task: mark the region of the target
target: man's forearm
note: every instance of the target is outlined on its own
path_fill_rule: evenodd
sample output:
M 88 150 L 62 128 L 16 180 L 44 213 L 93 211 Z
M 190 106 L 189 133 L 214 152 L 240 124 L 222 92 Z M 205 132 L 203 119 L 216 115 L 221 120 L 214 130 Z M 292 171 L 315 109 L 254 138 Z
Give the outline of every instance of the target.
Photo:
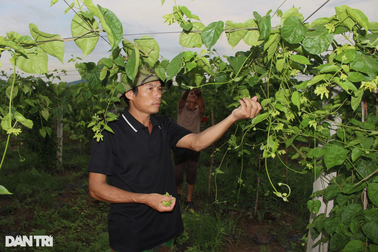
M 199 151 L 207 147 L 213 143 L 221 137 L 227 130 L 232 124 L 239 120 L 246 119 L 251 119 L 258 115 L 262 108 L 260 104 L 257 101 L 257 95 L 249 99 L 243 97 L 243 100 L 239 100 L 241 106 L 233 110 L 233 111 L 229 116 L 219 123 L 211 127 L 200 133 L 196 134 L 193 133 L 185 136 L 178 141 L 177 147 L 190 149 L 194 150 Z
M 236 121 L 233 116 L 232 114 L 217 124 L 212 126 L 201 132 L 197 134 L 190 134 L 186 136 L 179 141 L 177 145 L 178 147 L 191 149 L 197 151 L 203 150 L 219 139 L 229 128 Z
M 135 193 L 129 192 L 107 184 L 106 183 L 100 184 L 91 185 L 91 183 L 89 183 L 89 190 L 90 194 L 94 199 L 110 203 L 144 203 L 143 199 L 147 196 L 146 195 Z

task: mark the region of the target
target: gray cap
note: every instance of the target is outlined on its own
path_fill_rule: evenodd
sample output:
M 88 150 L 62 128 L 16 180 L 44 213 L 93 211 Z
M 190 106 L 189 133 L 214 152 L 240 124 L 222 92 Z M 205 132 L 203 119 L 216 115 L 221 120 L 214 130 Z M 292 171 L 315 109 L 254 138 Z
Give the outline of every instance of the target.
M 132 89 L 141 85 L 145 84 L 149 82 L 155 81 L 159 81 L 162 83 L 162 87 L 165 84 L 156 74 L 155 70 L 151 68 L 149 69 L 148 69 L 144 66 L 142 66 L 139 70 L 137 75 L 133 83 L 125 83 L 123 80 L 122 83 L 125 88 L 125 92 L 127 92 Z

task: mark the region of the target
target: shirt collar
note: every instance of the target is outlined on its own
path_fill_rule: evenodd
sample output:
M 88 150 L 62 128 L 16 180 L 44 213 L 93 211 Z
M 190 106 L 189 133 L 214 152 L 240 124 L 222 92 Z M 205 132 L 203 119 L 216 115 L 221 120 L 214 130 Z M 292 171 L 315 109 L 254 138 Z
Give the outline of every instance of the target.
M 146 127 L 142 124 L 130 114 L 127 107 L 126 107 L 122 115 L 123 120 L 128 124 L 133 131 L 137 132 L 142 129 Z M 160 130 L 161 128 L 161 127 L 158 121 L 155 116 L 156 115 L 151 115 L 150 118 L 151 123 L 153 127 L 157 126 Z
M 197 105 L 191 110 L 189 108 L 188 103 L 186 103 L 186 106 L 189 111 L 194 111 L 194 110 L 198 109 L 198 105 Z

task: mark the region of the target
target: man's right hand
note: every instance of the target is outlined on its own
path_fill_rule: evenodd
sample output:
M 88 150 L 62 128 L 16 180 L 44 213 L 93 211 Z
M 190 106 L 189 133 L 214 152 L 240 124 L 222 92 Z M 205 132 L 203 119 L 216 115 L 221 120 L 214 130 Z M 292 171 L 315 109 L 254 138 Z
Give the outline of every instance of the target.
M 159 212 L 168 212 L 173 211 L 174 208 L 176 203 L 176 199 L 173 197 L 169 195 L 163 195 L 155 193 L 150 193 L 152 194 L 146 194 L 145 203 L 145 204 L 149 206 L 155 210 Z M 172 204 L 169 206 L 165 206 L 163 205 L 163 201 L 170 201 L 173 200 Z
M 244 119 L 251 119 L 257 116 L 262 109 L 262 107 L 258 101 L 257 100 L 257 96 L 253 96 L 255 97 L 249 98 L 251 99 L 243 98 L 243 100 L 239 100 L 241 106 L 233 110 L 232 114 L 236 121 Z

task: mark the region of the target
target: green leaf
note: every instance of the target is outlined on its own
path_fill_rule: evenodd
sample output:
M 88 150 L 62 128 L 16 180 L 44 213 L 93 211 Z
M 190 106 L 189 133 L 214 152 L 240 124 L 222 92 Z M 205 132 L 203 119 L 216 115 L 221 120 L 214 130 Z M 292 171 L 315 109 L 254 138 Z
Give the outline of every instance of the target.
M 368 31 L 368 25 L 367 25 L 369 22 L 367 18 L 361 11 L 357 9 L 353 9 L 348 6 L 346 6 L 346 11 L 350 18 L 357 23 L 360 27 L 365 29 L 365 31 Z
M 314 148 L 310 150 L 307 154 L 309 158 L 313 158 L 314 157 L 319 158 L 324 155 L 325 151 L 325 149 L 321 148 Z
M 247 32 L 247 30 L 238 30 L 236 31 L 227 31 L 227 34 L 228 42 L 232 47 L 233 48 L 239 43 L 241 39 L 243 39 Z M 244 28 L 247 26 L 243 23 L 235 23 L 231 21 L 226 21 L 225 25 L 225 29 L 228 30 L 239 29 Z
M 87 7 L 90 12 L 91 12 L 96 16 L 98 16 L 97 11 L 98 13 L 98 10 L 94 4 L 93 4 L 92 0 L 84 0 L 84 3 L 86 7 Z
M 350 223 L 352 218 L 362 213 L 363 211 L 362 205 L 360 204 L 350 204 L 342 209 L 340 219 L 342 223 L 346 224 Z
M 40 128 L 42 129 L 39 129 L 39 132 L 42 137 L 45 138 L 47 134 L 46 130 L 44 128 Z
M 196 15 L 192 14 L 190 10 L 187 10 L 189 9 L 185 6 L 179 6 L 179 9 L 190 19 L 200 20 L 198 19 L 200 18 Z
M 264 45 L 264 51 L 267 50 L 268 50 L 267 61 L 268 59 L 268 61 L 272 59 L 277 50 L 278 44 L 280 40 L 280 36 L 277 32 L 276 34 L 271 35 L 268 40 Z
M 376 206 L 378 206 L 378 183 L 370 183 L 368 186 L 368 196 L 371 202 Z
M 278 61 L 277 59 L 276 66 L 278 72 L 282 72 L 283 69 L 285 65 L 285 60 L 283 59 L 279 59 Z
M 321 201 L 319 200 L 308 200 L 307 203 L 307 208 L 308 208 L 310 212 L 318 213 L 320 209 L 321 205 Z
M 346 246 L 344 248 L 343 252 L 353 252 L 364 251 L 365 248 L 362 241 L 358 240 L 353 240 L 349 242 L 348 242 Z
M 51 0 L 51 4 L 50 7 L 57 3 L 59 0 Z
M 77 38 L 74 40 L 77 46 L 82 50 L 83 54 L 83 58 L 90 54 L 94 49 L 96 46 L 99 39 L 99 37 L 96 33 L 92 33 L 91 29 L 96 29 L 100 28 L 98 22 L 94 19 L 90 20 L 82 15 L 82 12 L 78 12 L 73 18 L 71 22 L 71 31 L 72 37 Z M 90 26 L 92 27 L 88 27 L 88 24 L 92 25 Z M 84 37 L 86 36 L 90 35 L 89 36 L 91 37 Z
M 158 60 L 159 58 L 160 53 L 160 49 L 159 45 L 156 41 L 155 39 L 150 36 L 143 36 L 139 39 L 135 39 L 135 45 L 145 53 L 143 60 L 145 62 L 151 67 L 153 67 Z
M 362 229 L 363 233 L 376 244 L 378 244 L 378 223 L 374 221 L 372 221 L 363 224 Z
M 201 31 L 201 37 L 203 42 L 205 46 L 209 49 L 214 45 L 215 45 L 218 40 L 220 37 L 223 31 L 224 23 L 223 21 L 219 21 L 217 22 L 213 22 L 211 23 Z
M 340 165 L 345 161 L 347 157 L 348 151 L 342 147 L 337 145 L 330 145 L 324 155 L 324 162 L 328 170 L 333 167 L 339 165 Z
M 160 65 L 156 67 L 155 70 L 156 73 L 160 80 L 161 79 L 163 81 L 167 80 L 166 79 L 166 75 L 164 67 L 163 67 Z
M 304 18 L 304 16 L 300 13 L 299 12 L 298 8 L 293 7 L 289 9 L 284 12 L 281 18 L 280 22 L 281 26 L 284 26 L 284 24 L 286 20 L 287 19 L 291 17 L 299 17 L 302 22 Z
M 10 100 L 15 98 L 18 94 L 18 86 L 13 86 L 13 88 L 12 90 L 12 86 L 8 86 L 6 89 L 6 95 Z
M 377 75 L 378 67 L 378 61 L 369 55 L 364 54 L 361 52 L 357 52 L 356 50 L 356 57 L 354 61 L 350 63 L 350 69 L 356 71 L 372 76 L 376 76 Z
M 359 106 L 360 106 L 361 102 L 364 92 L 364 90 L 363 89 L 359 89 L 356 93 L 355 91 L 355 96 L 352 96 L 351 99 L 351 106 L 354 112 Z
M 267 119 L 269 116 L 270 115 L 269 112 L 265 112 L 267 113 L 258 114 L 255 118 L 252 119 L 252 124 L 255 125 Z
M 326 232 L 330 235 L 334 235 L 332 234 L 340 230 L 341 229 L 339 227 L 340 223 L 339 219 L 333 218 L 335 219 L 327 218 L 326 218 L 324 222 L 324 228 Z
M 288 43 L 293 44 L 297 44 L 301 42 L 304 38 L 306 36 L 307 30 L 307 29 L 303 24 L 300 17 L 294 16 L 292 16 L 287 18 L 284 22 L 283 26 L 281 29 L 281 34 L 284 40 L 285 39 Z
M 328 186 L 325 190 L 324 197 L 326 201 L 328 201 L 337 196 L 337 195 L 340 191 L 340 190 L 339 186 L 332 184 Z
M 362 74 L 358 72 L 350 72 L 348 75 L 347 81 L 348 80 L 352 82 L 358 82 L 365 81 L 366 79 L 365 75 Z
M 301 95 L 298 91 L 294 91 L 291 97 L 291 102 L 300 109 L 301 102 L 300 101 Z
M 227 59 L 229 62 L 232 68 L 234 69 L 235 73 L 238 73 L 244 64 L 247 58 L 244 54 L 240 54 L 239 56 L 235 57 L 228 57 Z
M 341 68 L 339 66 L 330 64 L 324 64 L 326 65 L 322 65 L 322 67 L 320 69 L 320 73 L 334 73 L 340 71 Z
M 310 86 L 315 84 L 321 81 L 326 79 L 326 77 L 325 79 L 326 75 L 317 75 L 315 76 L 309 81 L 307 85 Z
M 115 14 L 111 11 L 109 9 L 103 8 L 99 5 L 97 5 L 99 10 L 97 14 L 101 22 L 101 24 L 103 28 L 108 35 L 109 41 L 111 46 L 111 50 L 114 50 L 119 45 L 122 40 L 123 34 L 123 29 L 122 24 Z
M 40 111 L 40 112 L 43 118 L 47 121 L 48 121 L 50 115 L 48 110 L 46 108 Z
M 57 58 L 63 63 L 63 58 L 65 49 L 64 42 L 62 41 L 57 41 L 43 42 L 40 41 L 57 40 L 62 40 L 61 36 L 56 34 L 48 34 L 40 31 L 36 25 L 31 23 L 29 26 L 30 32 L 36 42 L 41 42 L 38 45 L 41 49 L 50 55 Z
M 257 46 L 263 43 L 263 41 L 259 41 L 260 33 L 258 29 L 254 29 L 252 30 L 248 30 L 243 39 L 246 44 L 250 46 Z M 254 19 L 253 18 L 248 20 L 245 23 L 245 27 L 252 28 L 258 28 L 258 26 Z
M 114 134 L 114 132 L 106 123 L 104 126 L 104 129 L 108 131 L 109 132 Z
M 353 193 L 361 191 L 366 187 L 366 183 L 358 184 L 360 185 L 356 186 L 355 185 L 351 183 L 347 183 L 343 188 L 342 193 L 347 194 L 353 194 Z
M 334 34 L 330 33 L 328 33 L 328 30 L 323 27 L 322 28 L 316 27 L 316 31 L 307 32 L 306 36 L 303 41 L 302 43 L 305 50 L 311 54 L 319 54 L 326 51 L 330 46 L 333 41 L 334 37 Z
M 167 80 L 171 80 L 173 77 L 179 73 L 182 67 L 182 63 L 185 52 L 182 52 L 180 53 L 172 59 L 167 68 Z
M 0 185 L 0 195 L 8 195 L 13 194 L 9 192 L 4 186 Z
M 47 55 L 41 48 L 37 47 L 34 47 L 29 49 L 25 49 L 26 54 L 28 58 L 25 57 L 21 55 L 15 56 L 16 58 L 13 57 L 11 60 L 12 64 L 14 61 L 15 58 L 16 60 L 16 66 L 26 73 L 42 74 L 48 72 L 47 64 L 48 60 L 48 56 Z
M 340 5 L 342 6 L 335 7 L 336 13 L 338 18 L 342 25 L 343 25 L 349 29 L 350 31 L 355 26 L 355 22 L 350 18 L 347 12 L 347 8 L 351 8 L 350 7 L 345 5 Z
M 264 40 L 270 36 L 271 32 L 271 18 L 269 14 L 263 17 L 259 20 L 258 19 L 258 24 L 260 35 L 259 39 L 262 40 Z
M 362 150 L 359 149 L 359 148 L 355 148 L 352 150 L 351 157 L 351 158 L 353 162 L 357 160 L 361 155 L 362 154 Z
M 349 238 L 343 234 L 341 233 L 335 233 L 330 239 L 330 250 L 333 251 L 339 251 L 344 248 L 347 243 L 349 242 Z
M 290 60 L 291 60 L 298 63 L 306 65 L 312 65 L 308 59 L 308 58 L 305 57 L 301 55 L 293 54 L 290 56 Z
M 191 23 L 193 24 L 192 32 L 187 32 L 189 33 L 183 32 L 180 35 L 179 43 L 184 47 L 191 48 L 199 47 L 197 48 L 200 48 L 201 47 L 203 43 L 202 40 L 201 35 L 199 32 L 197 33 L 194 31 L 202 31 L 205 27 L 206 26 L 199 22 L 195 22 Z
M 378 252 L 378 245 L 373 244 L 369 244 L 369 252 Z
M 134 81 L 138 71 L 139 65 L 139 51 L 136 47 L 135 49 L 130 56 L 126 64 L 126 66 L 125 70 L 127 75 L 131 80 L 133 83 Z
M 21 113 L 17 112 L 16 111 L 15 116 L 14 114 L 16 120 L 26 127 L 30 128 L 30 130 L 33 126 L 33 121 L 30 120 L 25 118 Z
M 372 208 L 364 211 L 365 219 L 364 217 L 365 222 L 368 222 L 373 221 L 378 222 L 378 208 Z

